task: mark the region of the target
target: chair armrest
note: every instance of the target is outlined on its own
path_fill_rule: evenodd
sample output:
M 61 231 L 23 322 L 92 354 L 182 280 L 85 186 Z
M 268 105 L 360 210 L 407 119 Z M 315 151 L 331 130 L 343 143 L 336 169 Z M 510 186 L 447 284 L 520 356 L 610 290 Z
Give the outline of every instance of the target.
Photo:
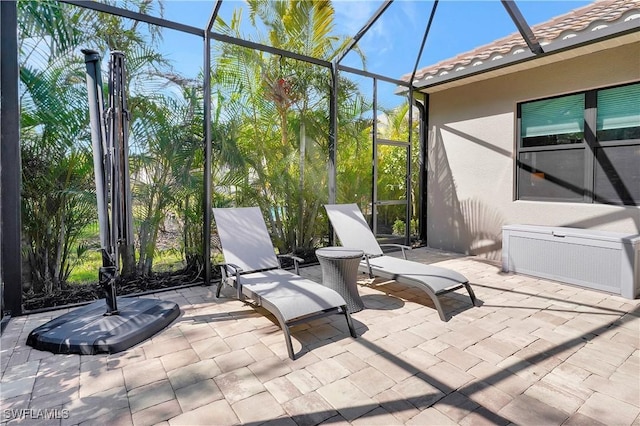
M 221 263 L 216 265 L 221 268 L 221 273 L 223 274 L 223 278 L 227 278 L 227 274 L 232 275 L 237 275 L 243 271 L 242 268 L 235 264 L 229 263 Z
M 380 247 L 393 247 L 400 248 L 402 251 L 403 258 L 406 260 L 407 259 L 406 256 L 405 250 L 412 250 L 412 247 L 404 245 L 388 243 L 386 244 L 380 244 Z
M 222 279 L 228 282 L 229 278 L 229 275 L 234 275 L 236 284 L 237 294 L 238 299 L 242 301 L 242 286 L 240 280 L 240 276 L 242 269 L 237 265 L 230 263 L 223 263 L 218 265 L 221 269 Z
M 283 255 L 278 255 L 278 257 L 291 258 L 294 262 L 295 273 L 299 275 L 299 263 L 304 263 L 304 259 L 298 257 L 291 254 L 281 254 Z
M 373 279 L 374 277 L 370 263 L 370 261 L 371 255 L 365 253 L 363 256 L 363 257 L 366 262 L 367 267 L 369 272 L 369 278 Z

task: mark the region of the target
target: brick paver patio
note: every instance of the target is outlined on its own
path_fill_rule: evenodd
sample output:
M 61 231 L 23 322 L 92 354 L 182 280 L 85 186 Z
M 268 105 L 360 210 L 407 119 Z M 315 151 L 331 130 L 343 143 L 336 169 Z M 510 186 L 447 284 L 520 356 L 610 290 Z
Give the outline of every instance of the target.
M 352 315 L 359 337 L 352 339 L 341 316 L 329 317 L 296 327 L 293 334 L 298 360 L 289 360 L 280 327 L 262 311 L 230 298 L 215 299 L 213 288 L 197 287 L 162 293 L 152 296 L 177 302 L 183 313 L 173 324 L 149 340 L 118 354 L 89 356 L 57 355 L 32 349 L 24 344 L 29 331 L 65 311 L 12 318 L 0 340 L 2 424 L 73 425 L 196 425 L 267 424 L 290 425 L 340 424 L 367 425 L 474 425 L 495 424 L 542 425 L 640 425 L 640 302 L 542 279 L 501 273 L 498 265 L 476 258 L 452 256 L 424 249 L 410 251 L 410 258 L 458 270 L 469 278 L 482 307 L 472 307 L 463 290 L 444 298 L 445 309 L 454 315 L 448 322 L 441 322 L 427 295 L 418 290 L 379 280 L 372 282 L 362 274 L 359 289 L 367 309 Z M 302 269 L 303 274 L 317 281 L 321 279 L 319 266 Z

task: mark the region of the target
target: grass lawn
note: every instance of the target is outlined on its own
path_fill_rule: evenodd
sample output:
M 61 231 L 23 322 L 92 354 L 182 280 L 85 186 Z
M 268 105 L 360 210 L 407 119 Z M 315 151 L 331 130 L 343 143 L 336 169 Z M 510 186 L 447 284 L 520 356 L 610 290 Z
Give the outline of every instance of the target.
M 102 265 L 102 259 L 99 251 L 95 250 L 88 250 L 82 257 L 72 271 L 67 282 L 71 284 L 84 284 L 98 282 L 98 273 L 99 269 Z M 169 249 L 168 250 L 158 251 L 154 257 L 153 272 L 165 272 L 177 270 L 185 266 L 183 256 L 179 250 Z

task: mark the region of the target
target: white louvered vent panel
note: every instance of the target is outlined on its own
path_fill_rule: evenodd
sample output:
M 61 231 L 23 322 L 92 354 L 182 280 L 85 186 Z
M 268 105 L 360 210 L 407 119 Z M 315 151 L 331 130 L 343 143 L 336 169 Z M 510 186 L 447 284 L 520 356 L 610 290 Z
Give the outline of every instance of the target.
M 512 271 L 535 275 L 581 285 L 588 285 L 593 288 L 618 293 L 620 292 L 619 284 L 621 280 L 620 249 L 565 243 L 559 238 L 552 240 L 535 239 L 517 236 L 511 236 L 509 243 L 510 248 L 509 253 Z

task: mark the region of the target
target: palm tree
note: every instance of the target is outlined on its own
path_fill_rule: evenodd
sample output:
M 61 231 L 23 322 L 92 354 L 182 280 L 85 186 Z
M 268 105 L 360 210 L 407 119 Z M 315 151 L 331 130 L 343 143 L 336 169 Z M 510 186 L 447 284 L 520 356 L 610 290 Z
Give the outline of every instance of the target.
M 145 91 L 153 93 L 166 86 L 171 74 L 166 62 L 152 45 L 161 35 L 159 28 L 150 25 L 144 30 L 138 22 L 61 3 L 46 1 L 19 1 L 19 14 L 22 96 L 22 143 L 24 166 L 24 231 L 27 256 L 35 285 L 48 291 L 61 285 L 68 278 L 72 265 L 69 260 L 74 247 L 79 247 L 81 255 L 83 245 L 78 240 L 81 231 L 95 216 L 88 113 L 84 66 L 77 53 L 80 47 L 93 47 L 101 51 L 120 49 L 127 53 L 130 86 L 128 90 L 130 110 L 133 120 L 149 115 L 163 119 L 167 129 L 152 128 L 156 134 L 168 138 L 179 129 L 181 133 L 176 143 L 194 140 L 201 143 L 201 119 L 188 119 L 199 125 L 180 128 L 183 124 L 172 123 L 170 117 L 181 114 L 181 105 L 142 95 Z M 143 12 L 162 3 L 138 0 L 126 2 Z M 140 240 L 153 242 L 153 231 L 143 227 Z M 153 255 L 153 245 L 143 248 L 146 255 Z M 162 213 L 151 212 L 143 219 L 156 218 Z M 145 257 L 143 264 L 150 268 L 151 262 Z M 161 202 L 153 205 L 161 208 L 167 204 Z M 132 268 L 124 262 L 123 271 Z M 176 108 L 178 112 L 170 112 L 166 108 Z M 187 143 L 184 148 L 194 145 Z
M 317 229 L 318 210 L 325 196 L 317 190 L 326 186 L 326 163 L 328 156 L 328 121 L 330 78 L 328 70 L 309 64 L 232 46 L 223 46 L 217 58 L 216 76 L 231 98 L 241 99 L 240 114 L 246 118 L 239 143 L 243 146 L 258 181 L 244 187 L 244 193 L 260 205 L 267 216 L 276 245 L 281 251 L 313 247 Z M 349 41 L 333 34 L 334 9 L 329 1 L 300 2 L 294 1 L 270 2 L 253 0 L 248 2 L 249 14 L 252 24 L 264 26 L 267 32 L 261 43 L 305 55 L 331 60 Z M 240 38 L 240 13 L 235 13 L 229 26 L 219 19 L 215 28 L 219 31 Z
M 133 190 L 137 200 L 135 214 L 139 222 L 140 253 L 137 266 L 138 272 L 147 275 L 151 274 L 159 230 L 168 214 L 177 214 L 183 223 L 183 246 L 188 262 L 195 267 L 202 265 L 202 261 L 198 255 L 201 248 L 197 235 L 201 235 L 201 226 L 196 224 L 202 222 L 202 166 L 204 156 L 202 146 L 202 107 L 203 101 L 200 88 L 181 87 L 181 97 L 162 95 L 136 100 L 148 104 L 139 109 L 145 113 L 136 116 L 132 122 L 132 138 L 138 142 L 135 149 L 138 153 L 132 156 L 132 168 L 135 172 Z
M 92 167 L 86 123 L 88 119 L 85 97 L 82 96 L 83 82 L 82 64 L 69 59 L 70 54 L 82 39 L 82 34 L 69 23 L 82 18 L 86 12 L 63 7 L 49 2 L 30 2 L 22 1 L 18 3 L 21 61 L 20 78 L 24 89 L 21 95 L 21 129 L 23 172 L 23 238 L 25 245 L 25 268 L 28 273 L 33 291 L 48 293 L 60 289 L 68 277 L 73 266 L 72 255 L 80 256 L 85 248 L 78 240 L 84 227 L 92 221 L 95 198 L 92 193 Z
M 341 124 L 340 128 L 337 155 L 337 202 L 356 202 L 364 212 L 369 212 L 372 193 L 372 171 L 371 162 L 373 150 L 371 141 L 372 121 L 367 114 L 371 109 L 372 105 L 363 96 L 359 91 L 357 85 L 345 79 L 340 85 L 343 89 L 339 94 L 338 120 Z
M 287 116 L 291 114 L 295 118 L 299 133 L 297 146 L 298 152 L 297 225 L 294 239 L 290 242 L 296 247 L 308 248 L 313 246 L 314 229 L 321 198 L 316 194 L 308 200 L 309 191 L 305 191 L 305 175 L 309 172 L 317 189 L 318 177 L 326 175 L 317 169 L 305 170 L 305 164 L 311 159 L 310 165 L 323 164 L 321 158 L 328 159 L 328 150 L 319 152 L 320 157 L 308 158 L 307 139 L 314 141 L 328 134 L 327 115 L 312 113 L 316 111 L 328 111 L 328 96 L 330 84 L 329 73 L 310 64 L 297 62 L 285 62 L 284 67 L 282 58 L 277 66 L 268 67 L 273 73 L 270 79 L 266 79 L 270 84 L 267 91 L 278 105 L 283 136 L 283 145 L 287 145 Z M 267 36 L 274 46 L 293 52 L 330 61 L 347 46 L 350 39 L 334 35 L 334 9 L 330 1 L 300 2 L 296 1 L 282 2 L 248 1 L 252 21 L 259 17 L 268 30 Z

